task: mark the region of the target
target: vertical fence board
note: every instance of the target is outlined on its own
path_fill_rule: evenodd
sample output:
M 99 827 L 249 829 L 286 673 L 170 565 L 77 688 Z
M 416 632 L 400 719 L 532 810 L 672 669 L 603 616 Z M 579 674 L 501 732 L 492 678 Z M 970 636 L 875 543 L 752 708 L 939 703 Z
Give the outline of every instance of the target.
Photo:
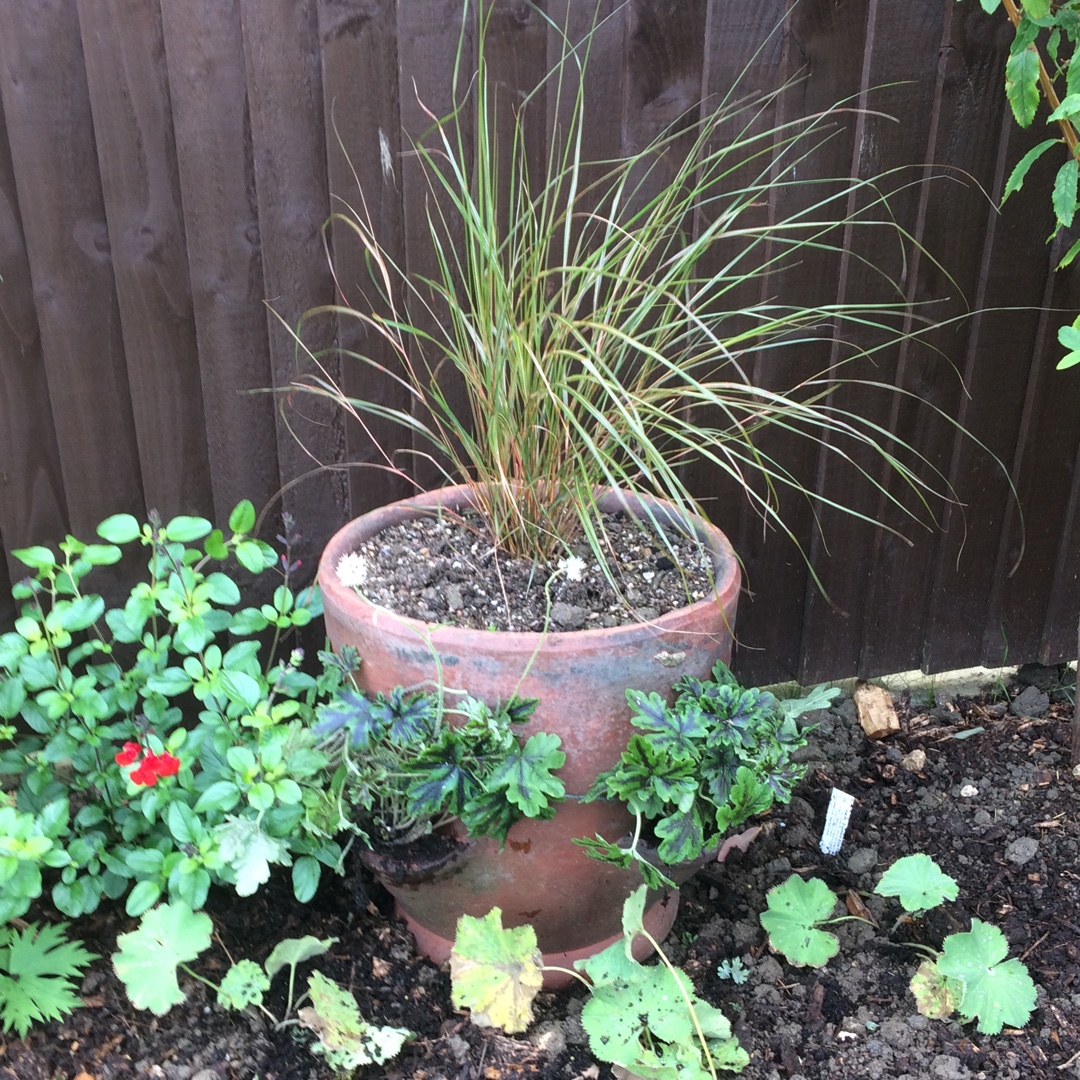
M 332 284 L 321 237 L 322 228 L 329 215 L 317 15 L 313 6 L 285 0 L 240 0 L 265 286 L 273 312 L 268 315 L 272 384 L 279 391 L 286 389 L 305 364 L 289 327 L 296 327 L 303 312 L 333 298 Z M 306 477 L 284 492 L 282 509 L 292 514 L 304 537 L 297 551 L 311 567 L 328 536 L 327 508 L 332 507 L 341 521 L 346 517 L 347 494 L 341 474 L 320 469 L 340 461 L 344 450 L 343 426 L 339 411 L 309 395 L 289 395 L 278 423 L 278 457 L 284 483 Z M 305 346 L 320 355 L 334 345 L 333 328 L 324 323 L 305 335 Z M 328 354 L 326 362 L 336 377 L 336 359 Z
M 146 504 L 169 516 L 179 513 L 210 513 L 212 509 L 201 387 L 160 14 L 156 0 L 79 0 L 78 6 L 122 328 Z M 174 467 L 178 457 L 185 468 Z
M 0 288 L 0 543 L 5 554 L 18 547 L 47 541 L 64 533 L 66 526 L 66 503 L 37 318 L 9 148 L 5 133 L 0 129 L 0 278 L 4 284 Z M 26 567 L 9 557 L 0 563 L 3 578 L 9 567 L 13 581 L 21 578 Z M 0 579 L 0 603 L 6 603 L 9 589 Z M 0 608 L 1 623 L 8 608 Z
M 446 117 L 453 105 L 453 70 L 459 47 L 468 51 L 458 92 L 463 94 L 474 55 L 474 5 L 466 10 L 459 0 L 400 0 L 397 20 L 399 92 L 403 153 L 400 179 L 403 205 L 406 271 L 412 276 L 437 277 L 437 263 L 430 239 L 428 214 L 438 217 L 437 201 L 430 195 L 422 166 L 410 149 L 413 144 L 420 141 L 432 124 L 432 117 Z M 415 455 L 409 469 L 423 487 L 437 486 L 444 481 L 440 469 L 430 458 L 431 448 L 417 437 L 410 446 Z M 457 415 L 465 415 L 467 407 L 463 381 L 451 371 L 442 372 L 439 379 L 440 389 Z M 432 347 L 423 356 L 415 349 L 410 358 L 418 368 L 432 370 L 439 359 Z M 432 333 L 438 334 L 436 323 L 413 305 L 412 315 L 417 325 Z M 464 106 L 462 125 L 465 130 L 465 154 L 471 153 L 471 105 Z M 464 32 L 464 45 L 458 45 Z
M 355 214 L 370 228 L 376 241 L 397 265 L 404 266 L 403 216 L 400 181 L 402 156 L 395 5 L 387 0 L 319 0 L 328 171 L 332 214 Z M 346 440 L 349 483 L 351 512 L 356 515 L 412 493 L 408 480 L 383 468 L 391 464 L 380 448 L 392 451 L 402 443 L 401 426 L 376 416 L 364 416 L 364 423 L 346 423 Z M 386 341 L 351 316 L 337 319 L 337 334 L 341 357 L 341 387 L 347 395 L 368 400 L 379 407 L 410 411 L 410 397 L 400 386 L 348 352 L 360 353 L 394 373 L 400 370 L 400 360 Z M 369 278 L 363 246 L 351 228 L 338 219 L 331 229 L 335 274 L 340 301 L 385 315 L 389 313 Z
M 744 588 L 750 592 L 742 599 L 735 629 L 738 645 L 734 665 L 743 678 L 752 681 L 773 662 L 794 673 L 797 660 L 801 627 L 797 608 L 780 606 L 768 585 L 774 576 L 764 562 L 765 550 L 786 561 L 800 556 L 784 537 L 764 550 L 758 541 L 762 521 L 749 502 L 741 482 L 703 459 L 690 464 L 686 476 L 711 519 L 726 532 L 745 564 Z M 710 0 L 707 12 L 702 93 L 703 117 L 742 98 L 757 98 L 782 84 L 789 60 L 781 32 L 787 16 L 787 0 L 761 3 L 756 0 Z M 724 301 L 732 317 L 724 332 L 732 334 L 748 328 L 748 319 L 737 314 L 763 302 L 771 286 L 758 279 L 729 288 Z M 751 122 L 744 138 L 754 134 L 770 142 L 777 115 L 775 103 L 756 107 L 753 122 L 743 113 L 721 125 L 716 139 L 733 139 Z M 737 167 L 725 181 L 726 190 L 736 192 L 755 182 L 760 165 L 748 162 Z M 732 252 L 720 241 L 707 256 L 706 273 L 730 272 L 725 265 Z M 760 226 L 767 223 L 773 208 L 767 204 L 741 211 L 740 223 Z M 715 417 L 702 416 L 704 422 L 717 422 Z M 711 219 L 707 209 L 700 216 Z
M 29 6 L 7 0 L 0 6 L 2 78 L 0 83 L 39 324 L 71 527 L 86 536 L 106 513 L 122 510 L 141 513 L 144 508 L 114 286 L 108 233 L 103 206 L 76 8 L 57 2 Z
M 956 347 L 945 354 L 959 365 L 966 391 L 958 400 L 956 421 L 986 445 L 984 449 L 965 436 L 954 435 L 948 476 L 964 506 L 947 510 L 925 623 L 923 665 L 930 671 L 944 671 L 983 660 L 1000 665 L 1005 651 L 1000 625 L 996 628 L 988 605 L 995 586 L 999 538 L 1009 500 L 1009 474 L 1019 436 L 1023 401 L 1039 323 L 1038 313 L 1023 307 L 1041 304 L 1049 254 L 1042 242 L 1050 223 L 1037 218 L 1046 197 L 1045 177 L 1033 174 L 1027 187 L 999 213 L 996 208 L 1009 167 L 1023 152 L 1028 137 L 1019 134 L 1000 94 L 1000 80 L 1009 38 L 1007 25 L 987 17 L 973 4 L 948 8 L 949 24 L 944 42 L 941 139 L 931 158 L 962 173 L 934 186 L 928 233 L 969 245 L 977 258 L 957 281 L 974 314 L 957 328 Z M 994 357 L 1013 357 L 1013 362 L 995 362 Z M 976 185 L 981 184 L 989 194 L 982 198 Z
M 162 0 L 162 20 L 188 258 L 215 520 L 224 521 L 235 504 L 246 497 L 259 508 L 267 504 L 279 487 L 272 397 L 252 392 L 271 385 L 258 214 L 255 196 L 238 0 Z

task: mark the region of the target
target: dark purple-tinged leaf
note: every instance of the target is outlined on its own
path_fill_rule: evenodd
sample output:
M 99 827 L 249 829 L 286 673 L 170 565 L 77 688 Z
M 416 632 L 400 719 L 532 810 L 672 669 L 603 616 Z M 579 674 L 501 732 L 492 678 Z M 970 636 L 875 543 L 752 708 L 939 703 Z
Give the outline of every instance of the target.
M 704 836 L 703 823 L 696 803 L 689 811 L 667 816 L 656 822 L 654 830 L 661 842 L 658 847 L 658 854 L 662 860 L 670 865 L 690 860 L 701 854 L 704 844 Z

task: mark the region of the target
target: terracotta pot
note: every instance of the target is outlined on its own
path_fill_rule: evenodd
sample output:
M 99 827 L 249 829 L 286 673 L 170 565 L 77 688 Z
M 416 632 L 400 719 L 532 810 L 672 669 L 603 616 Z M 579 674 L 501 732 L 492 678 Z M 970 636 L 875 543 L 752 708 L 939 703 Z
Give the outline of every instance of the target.
M 626 835 L 632 820 L 620 804 L 579 802 L 600 772 L 614 765 L 633 732 L 625 696 L 627 687 L 669 696 L 672 683 L 685 674 L 706 678 L 717 660 L 730 661 L 740 576 L 737 559 L 722 532 L 701 521 L 697 532 L 714 552 L 715 595 L 647 623 L 604 629 L 542 633 L 480 631 L 424 623 L 370 604 L 337 580 L 339 559 L 393 524 L 440 506 L 459 511 L 470 506 L 470 488 L 456 486 L 398 502 L 351 521 L 328 542 L 319 566 L 327 633 L 335 649 L 352 644 L 363 659 L 356 681 L 370 693 L 442 681 L 448 693 L 466 693 L 492 703 L 515 695 L 540 699 L 523 737 L 542 730 L 559 735 L 568 760 L 559 774 L 569 795 L 551 821 L 524 820 L 515 824 L 501 853 L 495 841 L 457 836 L 461 846 L 437 866 L 397 872 L 369 857 L 416 935 L 420 949 L 439 961 L 447 956 L 461 913 L 482 916 L 499 905 L 506 926 L 532 923 L 547 962 L 565 962 L 596 952 L 620 935 L 622 902 L 640 882 L 638 871 L 623 871 L 588 858 L 571 839 L 599 834 L 611 840 Z M 659 939 L 675 918 L 676 894 L 653 896 L 645 923 Z M 613 491 L 600 500 L 602 509 L 641 512 L 641 499 Z M 675 512 L 660 500 L 649 500 L 650 511 L 661 520 Z

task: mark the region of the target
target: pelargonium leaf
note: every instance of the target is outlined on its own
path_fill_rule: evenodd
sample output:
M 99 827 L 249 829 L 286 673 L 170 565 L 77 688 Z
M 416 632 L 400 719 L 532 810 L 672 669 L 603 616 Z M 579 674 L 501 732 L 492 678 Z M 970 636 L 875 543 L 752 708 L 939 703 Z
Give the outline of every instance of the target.
M 488 781 L 488 789 L 505 789 L 507 799 L 527 817 L 536 817 L 547 810 L 552 799 L 561 799 L 565 794 L 564 784 L 553 773 L 565 764 L 566 756 L 560 748 L 560 736 L 541 732 L 531 736 L 524 746 L 510 752 L 505 759 L 494 771 Z

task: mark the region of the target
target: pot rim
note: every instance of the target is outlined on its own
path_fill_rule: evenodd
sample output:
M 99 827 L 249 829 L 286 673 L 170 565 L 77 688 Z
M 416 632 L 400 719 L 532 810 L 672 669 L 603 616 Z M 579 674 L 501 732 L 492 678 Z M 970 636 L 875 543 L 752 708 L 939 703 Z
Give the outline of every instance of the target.
M 473 486 L 465 484 L 440 488 L 390 503 L 350 520 L 329 539 L 320 558 L 317 579 L 323 595 L 331 597 L 339 609 L 359 604 L 394 621 L 432 643 L 453 641 L 459 634 L 497 636 L 503 648 L 511 650 L 516 647 L 531 652 L 542 642 L 553 644 L 571 638 L 580 644 L 592 641 L 605 648 L 614 646 L 624 637 L 638 637 L 644 628 L 655 633 L 696 634 L 684 626 L 690 618 L 715 610 L 716 605 L 727 611 L 729 598 L 739 592 L 741 573 L 738 558 L 726 534 L 704 517 L 695 517 L 695 533 L 712 550 L 715 573 L 711 595 L 673 610 L 647 622 L 634 622 L 614 627 L 598 627 L 560 631 L 478 630 L 446 623 L 428 623 L 377 604 L 339 581 L 336 569 L 341 557 L 356 550 L 359 540 L 376 535 L 400 520 L 430 515 L 429 511 L 445 506 L 454 510 L 472 504 Z M 620 509 L 633 513 L 634 504 L 649 505 L 658 516 L 680 523 L 684 520 L 674 505 L 660 498 L 622 490 L 610 490 L 600 495 L 598 503 L 604 509 Z M 622 505 L 605 508 L 604 503 L 616 502 Z

